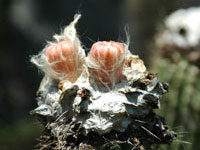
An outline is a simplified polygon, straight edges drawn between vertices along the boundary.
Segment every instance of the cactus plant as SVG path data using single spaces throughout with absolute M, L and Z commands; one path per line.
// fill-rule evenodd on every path
M 147 71 L 143 61 L 137 56 L 130 53 L 127 44 L 111 41 L 97 42 L 92 48 L 87 58 L 85 57 L 84 52 L 80 44 L 78 42 L 78 49 L 80 53 L 74 55 L 73 51 L 77 51 L 77 47 L 74 47 L 69 43 L 65 41 L 66 36 L 79 42 L 74 26 L 78 19 L 76 15 L 75 20 L 66 28 L 64 34 L 56 35 L 56 40 L 64 39 L 64 44 L 69 44 L 68 46 L 61 46 L 63 43 L 58 42 L 56 46 L 51 47 L 47 46 L 39 55 L 35 56 L 30 60 L 46 73 L 37 92 L 37 99 L 38 107 L 31 111 L 31 114 L 37 117 L 45 126 L 46 135 L 40 137 L 40 143 L 36 146 L 40 149 L 73 150 L 88 149 L 86 150 L 111 149 L 130 149 L 134 150 L 149 149 L 153 145 L 166 144 L 170 144 L 176 135 L 176 133 L 168 129 L 166 124 L 164 118 L 155 114 L 154 109 L 160 108 L 160 102 L 162 95 L 168 91 L 168 85 L 159 81 L 156 75 Z M 66 51 L 72 60 L 78 59 L 75 61 L 62 60 Z M 74 65 L 74 69 L 65 69 Z M 67 75 L 73 72 L 73 75 Z M 74 62 L 82 62 L 77 64 Z

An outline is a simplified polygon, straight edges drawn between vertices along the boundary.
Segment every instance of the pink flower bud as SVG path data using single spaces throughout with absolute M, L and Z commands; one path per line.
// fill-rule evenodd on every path
M 80 19 L 81 15 L 75 15 L 75 17 L 73 21 L 68 25 L 60 35 L 54 35 L 55 42 L 53 42 L 47 45 L 39 54 L 34 56 L 31 58 L 31 62 L 33 63 L 45 73 L 45 75 L 53 79 L 58 80 L 67 80 L 74 83 L 80 76 L 85 66 L 85 53 L 81 45 L 81 43 L 77 36 L 75 26 L 79 19 Z
M 97 82 L 99 82 L 105 86 L 111 87 L 111 88 L 117 83 L 121 81 L 122 73 L 123 66 L 125 58 L 125 48 L 123 44 L 118 42 L 110 41 L 111 42 L 104 41 L 102 42 L 98 42 L 94 44 L 93 45 L 90 51 L 88 58 L 88 67 L 92 69 L 92 73 L 94 76 Z
M 73 45 L 69 40 L 66 40 L 59 42 L 55 44 L 52 44 L 46 48 L 45 54 L 46 54 L 48 62 L 49 62 L 51 69 L 53 69 L 55 72 L 60 73 L 68 77 L 73 75 L 73 74 L 77 69 L 78 64 L 77 63 L 76 59 L 77 59 L 78 52 L 78 48 L 73 46 Z

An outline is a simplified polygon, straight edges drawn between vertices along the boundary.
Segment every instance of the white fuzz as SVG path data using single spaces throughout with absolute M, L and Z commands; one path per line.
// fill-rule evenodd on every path
M 157 44 L 161 46 L 161 47 L 164 45 L 175 46 L 179 48 L 185 49 L 194 48 L 198 47 L 200 42 L 200 7 L 195 7 L 197 8 L 181 9 L 176 11 L 166 18 L 165 23 L 165 30 L 159 35 L 158 36 L 157 40 Z

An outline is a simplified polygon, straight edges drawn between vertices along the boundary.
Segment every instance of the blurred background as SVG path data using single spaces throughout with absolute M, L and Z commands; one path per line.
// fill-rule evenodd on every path
M 33 150 L 36 143 L 36 138 L 42 133 L 42 126 L 29 115 L 29 111 L 36 107 L 35 95 L 38 87 L 43 75 L 29 61 L 31 56 L 36 54 L 43 49 L 47 41 L 52 39 L 52 35 L 59 32 L 72 21 L 75 13 L 81 13 L 82 17 L 77 26 L 79 36 L 87 52 L 95 41 L 102 40 L 126 41 L 124 26 L 128 24 L 131 37 L 130 45 L 130 49 L 134 54 L 138 54 L 145 62 L 145 65 L 150 68 L 153 66 L 151 59 L 157 55 L 156 50 L 152 49 L 154 42 L 154 37 L 157 31 L 158 25 L 162 23 L 167 15 L 176 10 L 182 8 L 186 8 L 194 6 L 200 6 L 200 0 L 56 0 L 0 0 L 0 136 L 0 150 Z M 180 132 L 188 130 L 184 128 L 185 124 L 169 122 L 172 129 L 181 126 Z M 188 144 L 181 143 L 176 149 L 183 149 L 187 150 L 195 148 Z M 175 143 L 169 147 L 162 147 L 159 149 L 173 149 Z M 164 116 L 167 112 L 160 112 Z M 154 71 L 159 72 L 155 67 Z M 195 140 L 200 142 L 200 138 Z M 176 115 L 171 113 L 171 116 Z M 195 133 L 199 136 L 200 133 Z M 184 136 L 190 136 L 190 134 L 186 135 Z M 196 150 L 200 148 L 196 147 Z

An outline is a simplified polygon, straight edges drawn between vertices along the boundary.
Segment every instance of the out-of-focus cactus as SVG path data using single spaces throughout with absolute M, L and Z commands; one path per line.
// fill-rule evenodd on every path
M 168 82 L 170 87 L 169 93 L 163 97 L 162 104 L 162 108 L 160 111 L 161 114 L 165 114 L 167 122 L 180 133 L 177 138 L 177 143 L 166 149 L 180 150 L 185 149 L 190 150 L 199 150 L 200 128 L 199 129 L 200 119 L 200 67 L 199 69 L 200 60 L 200 8 L 190 8 L 188 9 L 182 9 L 175 12 L 168 17 L 165 21 L 164 28 L 157 34 L 156 39 L 156 45 L 159 50 L 161 57 L 155 62 L 154 69 L 155 72 L 158 72 L 160 80 L 164 80 Z M 188 142 L 193 144 L 183 144 Z M 181 133 L 186 132 L 183 134 Z

